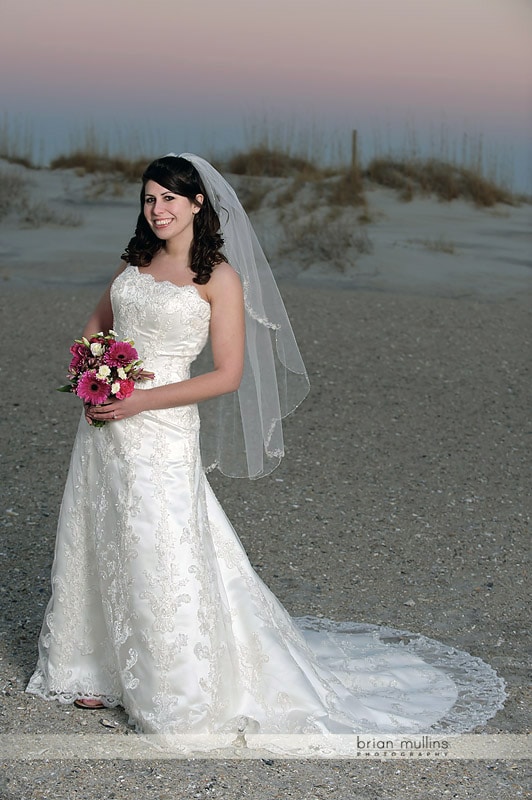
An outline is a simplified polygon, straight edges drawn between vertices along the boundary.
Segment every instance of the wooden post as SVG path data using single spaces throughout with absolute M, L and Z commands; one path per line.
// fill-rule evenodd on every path
M 351 169 L 353 173 L 358 172 L 359 166 L 358 160 L 357 143 L 357 131 L 356 129 L 352 131 L 352 144 L 351 165 Z

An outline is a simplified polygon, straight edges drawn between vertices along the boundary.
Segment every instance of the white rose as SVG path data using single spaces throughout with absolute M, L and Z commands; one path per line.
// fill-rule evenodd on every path
M 111 385 L 111 393 L 115 395 L 119 392 L 120 388 L 120 383 L 118 382 L 116 382 Z
M 97 377 L 103 379 L 107 378 L 110 375 L 111 371 L 110 367 L 106 365 L 101 365 L 97 373 Z
M 124 368 L 120 367 L 117 370 L 118 377 L 123 380 L 127 378 L 127 375 Z
M 100 356 L 103 352 L 103 344 L 99 342 L 93 342 L 90 347 L 92 355 L 96 356 Z

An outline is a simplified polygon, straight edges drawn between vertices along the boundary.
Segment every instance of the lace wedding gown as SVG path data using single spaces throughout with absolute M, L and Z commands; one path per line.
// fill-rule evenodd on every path
M 205 478 L 199 453 L 199 417 L 196 405 L 148 412 L 94 429 L 81 418 L 61 509 L 52 579 L 53 595 L 48 605 L 39 642 L 39 662 L 26 691 L 67 704 L 80 697 L 99 697 L 109 706 L 123 705 L 138 732 L 181 734 L 236 732 L 246 722 L 248 731 L 265 733 L 462 732 L 488 720 L 503 704 L 503 683 L 483 661 L 421 636 L 366 625 L 291 618 L 253 570 L 236 535 Z M 193 287 L 160 282 L 130 266 L 115 281 L 112 288 L 114 327 L 120 337 L 133 339 L 145 366 L 156 374 L 152 385 L 183 380 L 208 339 L 210 307 Z

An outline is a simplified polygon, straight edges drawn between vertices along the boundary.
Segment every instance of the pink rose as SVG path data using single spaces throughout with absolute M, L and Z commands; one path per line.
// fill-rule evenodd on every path
M 133 392 L 135 387 L 135 382 L 131 379 L 126 379 L 124 380 L 120 380 L 120 388 L 116 395 L 116 399 L 124 399 L 130 396 Z

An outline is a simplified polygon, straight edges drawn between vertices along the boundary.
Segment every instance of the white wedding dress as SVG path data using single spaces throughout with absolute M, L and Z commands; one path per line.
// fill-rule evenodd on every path
M 277 734 L 462 732 L 486 721 L 502 706 L 505 695 L 502 681 L 482 660 L 421 636 L 365 625 L 304 618 L 293 620 L 254 572 L 235 533 L 206 480 L 199 453 L 199 417 L 196 405 L 148 412 L 96 429 L 80 421 L 60 514 L 52 581 L 53 594 L 46 612 L 39 643 L 39 662 L 26 691 L 67 704 L 80 697 L 99 697 L 109 706 L 122 705 L 139 733 L 214 734 L 237 732 L 245 724 L 250 732 Z M 160 282 L 130 266 L 115 281 L 112 288 L 114 328 L 121 338 L 133 338 L 146 368 L 156 373 L 152 386 L 183 380 L 208 339 L 210 307 L 193 287 Z

